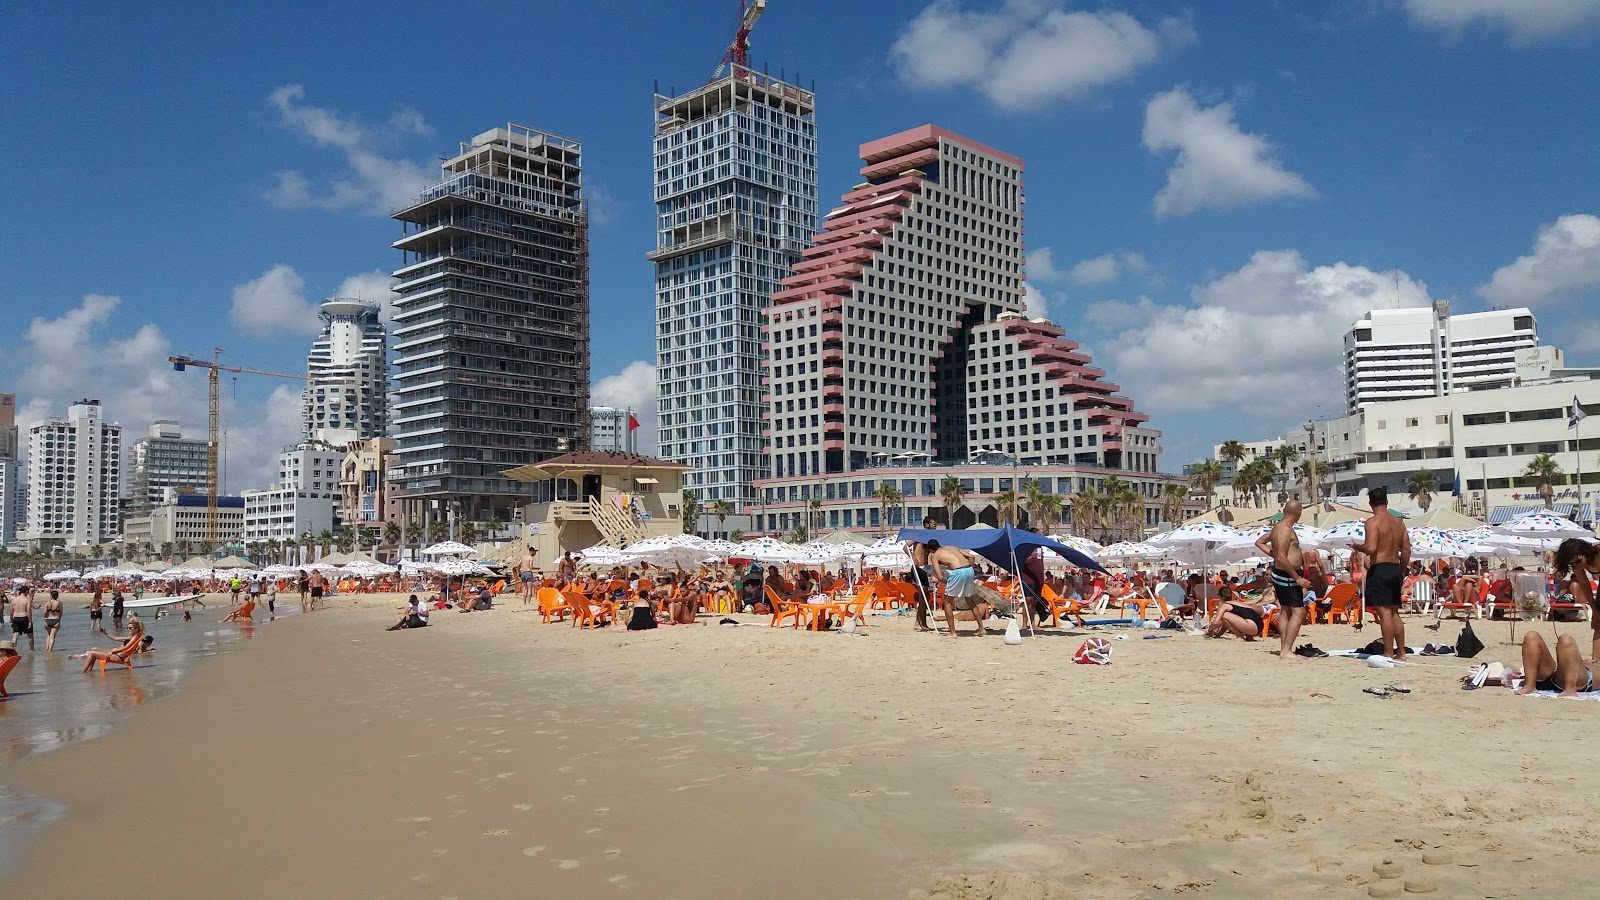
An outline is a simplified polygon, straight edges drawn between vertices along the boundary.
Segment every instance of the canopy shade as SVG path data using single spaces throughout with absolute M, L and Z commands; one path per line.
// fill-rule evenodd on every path
M 1094 558 L 1056 540 L 1008 525 L 1001 529 L 955 531 L 938 529 L 902 528 L 897 535 L 898 539 L 925 543 L 936 540 L 943 546 L 952 546 L 974 552 L 1009 571 L 1015 572 L 1034 550 L 1042 547 L 1050 549 L 1074 565 L 1102 572 L 1106 571 Z

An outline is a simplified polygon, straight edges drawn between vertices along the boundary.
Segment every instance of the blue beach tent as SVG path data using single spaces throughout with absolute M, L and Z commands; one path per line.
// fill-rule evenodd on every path
M 1050 538 L 1008 525 L 1001 529 L 959 530 L 902 528 L 897 535 L 898 539 L 924 543 L 935 539 L 943 546 L 952 546 L 973 552 L 1015 574 L 1035 549 L 1042 547 L 1050 549 L 1076 566 L 1102 572 L 1107 571 L 1092 557 Z

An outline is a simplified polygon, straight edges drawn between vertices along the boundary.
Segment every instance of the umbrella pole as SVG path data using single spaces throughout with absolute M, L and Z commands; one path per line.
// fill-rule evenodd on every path
M 1017 559 L 1014 541 L 1010 546 L 1010 553 L 1016 575 L 1021 602 L 1025 605 L 1031 603 L 1031 599 L 1027 595 L 1024 582 L 1022 568 Z M 1029 625 L 1029 633 L 1030 637 L 1036 634 L 1033 622 L 1033 610 L 1029 607 L 1025 609 L 1027 621 Z

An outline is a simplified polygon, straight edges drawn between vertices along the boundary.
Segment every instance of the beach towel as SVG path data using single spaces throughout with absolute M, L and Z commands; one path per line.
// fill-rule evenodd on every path
M 1110 641 L 1104 638 L 1095 637 L 1085 640 L 1073 655 L 1073 663 L 1091 665 L 1107 665 L 1111 662 L 1112 648 Z

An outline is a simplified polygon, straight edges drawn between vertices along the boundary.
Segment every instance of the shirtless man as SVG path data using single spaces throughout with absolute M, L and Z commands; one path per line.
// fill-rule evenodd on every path
M 29 641 L 29 649 L 34 651 L 35 647 L 33 628 L 33 598 L 30 590 L 25 589 L 17 592 L 10 600 L 8 613 L 14 642 L 19 641 L 21 635 L 26 634 Z
M 941 546 L 937 540 L 929 540 L 926 545 L 929 552 L 929 561 L 935 579 L 945 584 L 945 616 L 948 630 L 947 635 L 952 639 L 957 636 L 955 624 L 957 610 L 972 610 L 980 637 L 986 635 L 985 622 L 989 612 L 988 604 L 976 596 L 975 556 L 961 548 Z
M 312 569 L 309 576 L 309 603 L 302 611 L 309 611 L 315 609 L 324 596 L 326 581 L 321 569 Z
M 1403 622 L 1400 617 L 1401 590 L 1405 572 L 1410 563 L 1411 544 L 1403 521 L 1388 513 L 1387 490 L 1381 487 L 1369 488 L 1368 501 L 1374 515 L 1365 522 L 1365 542 L 1351 544 L 1353 552 L 1370 558 L 1365 577 L 1365 605 L 1374 611 L 1379 621 L 1384 654 L 1402 662 L 1406 660 Z
M 913 584 L 917 588 L 916 617 L 915 630 L 919 632 L 931 632 L 935 630 L 928 625 L 928 612 L 931 607 L 933 590 L 932 581 L 932 569 L 929 563 L 929 551 L 927 545 L 912 541 L 907 544 L 906 550 L 911 559 L 912 565 L 911 575 Z M 931 517 L 925 517 L 922 524 L 925 529 L 937 529 L 937 521 Z
M 535 593 L 534 574 L 534 548 L 530 546 L 517 564 L 517 570 L 524 606 L 528 605 L 533 601 Z
M 59 591 L 51 590 L 49 599 L 45 603 L 43 613 L 47 630 L 46 647 L 46 652 L 52 652 L 64 613 L 64 605 L 59 596 Z
M 1294 526 L 1300 519 L 1302 507 L 1298 500 L 1290 500 L 1284 505 L 1281 520 L 1273 526 L 1272 530 L 1258 538 L 1255 545 L 1263 554 L 1271 557 L 1273 561 L 1270 577 L 1275 599 L 1283 613 L 1280 628 L 1280 657 L 1287 660 L 1299 658 L 1294 655 L 1294 643 L 1306 618 L 1305 598 L 1311 583 L 1302 573 L 1304 563 Z

